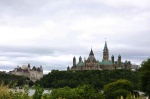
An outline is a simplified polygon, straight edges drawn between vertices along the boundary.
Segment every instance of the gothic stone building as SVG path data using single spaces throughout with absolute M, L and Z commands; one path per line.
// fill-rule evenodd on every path
M 79 58 L 79 62 L 77 64 L 76 62 L 76 58 L 74 55 L 73 60 L 73 66 L 71 68 L 69 67 L 68 66 L 67 70 L 103 70 L 108 69 L 106 70 L 121 69 L 131 69 L 131 62 L 129 61 L 122 62 L 121 59 L 121 55 L 118 56 L 118 60 L 116 61 L 115 62 L 114 57 L 112 54 L 111 59 L 110 61 L 109 58 L 109 51 L 107 46 L 107 42 L 105 40 L 105 43 L 103 51 L 103 57 L 102 61 L 96 60 L 95 56 L 94 55 L 92 48 L 89 55 L 90 56 L 86 59 L 82 60 L 82 59 L 81 55 Z
M 11 74 L 22 76 L 29 77 L 31 81 L 32 80 L 34 83 L 36 80 L 40 80 L 43 76 L 43 70 L 42 66 L 38 67 L 33 66 L 32 70 L 29 63 L 28 65 L 24 65 L 21 67 L 19 67 L 19 66 L 12 71 L 8 72 Z

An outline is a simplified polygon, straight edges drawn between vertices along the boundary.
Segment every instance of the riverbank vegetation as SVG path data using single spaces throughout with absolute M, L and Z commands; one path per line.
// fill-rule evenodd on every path
M 0 82 L 3 82 L 3 84 L 7 85 L 11 83 L 14 83 L 12 84 L 16 83 L 17 86 L 24 86 L 24 85 L 28 83 L 26 82 L 30 80 L 29 79 L 28 77 L 13 75 L 14 74 L 0 73 Z M 11 87 L 10 85 L 9 87 Z
M 36 85 L 36 88 L 35 93 L 31 96 L 29 96 L 29 89 L 26 87 L 24 87 L 24 91 L 11 91 L 8 86 L 1 84 L 0 87 L 1 91 L 0 89 L 0 99 L 113 99 L 115 99 L 110 97 L 108 98 L 107 97 L 107 93 L 103 94 L 103 92 L 98 90 L 95 90 L 93 86 L 89 85 L 85 85 L 79 86 L 75 88 L 71 88 L 66 86 L 66 87 L 54 89 L 51 89 L 53 90 L 49 93 L 43 94 L 44 89 L 38 85 L 37 87 Z M 141 98 L 135 98 L 129 93 L 128 95 L 127 93 L 126 99 L 143 99 Z M 118 95 L 117 99 L 121 99 L 121 95 L 116 94 Z M 128 89 L 128 85 L 127 83 L 127 87 Z M 122 92 L 121 89 L 120 91 Z M 108 86 L 110 86 L 109 84 Z
M 10 76 L 6 75 L 0 79 L 6 79 L 0 86 L 0 99 L 142 99 L 142 96 L 140 96 L 137 90 L 141 90 L 150 96 L 150 82 L 150 58 L 146 61 L 142 62 L 141 66 L 142 66 L 139 70 L 135 71 L 127 70 L 101 70 L 77 71 L 62 71 L 54 70 L 50 73 L 46 75 L 40 80 L 35 82 L 35 89 L 36 89 L 35 93 L 31 96 L 29 96 L 29 88 L 25 87 L 23 92 L 14 91 L 10 91 L 9 89 L 12 84 L 16 86 L 19 84 L 14 83 L 17 80 L 18 81 L 24 78 L 15 79 L 11 78 L 11 82 L 12 80 L 14 82 L 10 83 L 6 80 L 10 77 L 15 76 L 13 75 Z M 52 89 L 49 93 L 43 94 L 44 88 L 50 88 Z M 33 82 L 28 82 L 28 84 L 33 85 Z M 25 78 L 26 81 L 29 78 Z
M 96 70 L 78 71 L 63 71 L 53 70 L 52 72 L 44 76 L 41 80 L 36 82 L 35 84 L 37 85 L 38 84 L 44 87 L 45 88 L 60 88 L 67 86 L 73 88 L 75 88 L 80 85 L 87 84 L 91 85 L 96 89 L 103 89 L 104 85 L 105 85 L 109 83 L 114 82 L 120 79 L 126 79 L 132 82 L 133 84 L 134 89 L 137 90 L 138 88 L 138 73 L 137 71 L 125 70 Z

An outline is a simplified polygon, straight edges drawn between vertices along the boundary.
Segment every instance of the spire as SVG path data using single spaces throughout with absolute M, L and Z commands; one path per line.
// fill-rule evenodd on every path
M 28 68 L 30 68 L 30 63 L 28 63 Z
M 76 59 L 74 55 L 73 59 Z
M 121 57 L 120 53 L 118 57 Z
M 105 43 L 103 51 L 108 51 L 107 42 L 105 40 Z
M 89 55 L 94 55 L 93 50 L 92 52 L 92 47 Z
M 78 57 L 81 58 L 81 57 L 82 56 Z

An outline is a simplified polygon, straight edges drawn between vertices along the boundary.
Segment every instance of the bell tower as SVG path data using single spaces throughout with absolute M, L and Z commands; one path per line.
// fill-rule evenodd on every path
M 109 59 L 109 51 L 107 46 L 107 42 L 105 40 L 105 43 L 103 51 L 103 60 L 108 61 Z

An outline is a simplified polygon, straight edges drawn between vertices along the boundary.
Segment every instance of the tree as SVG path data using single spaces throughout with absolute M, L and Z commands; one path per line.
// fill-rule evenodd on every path
M 7 73 L 1 74 L 0 72 L 0 82 L 3 81 L 4 81 L 4 85 L 5 83 L 6 85 L 10 83 L 11 82 L 12 83 L 16 83 L 17 81 L 17 86 L 21 86 L 27 83 L 26 81 L 30 79 L 28 77 L 20 76 L 12 74 L 5 74 Z M 10 87 L 11 87 L 11 86 L 10 85 Z
M 41 87 L 39 86 L 41 85 L 37 85 L 36 88 L 35 93 L 34 93 L 32 98 L 35 99 L 41 99 L 44 89 Z
M 77 71 L 63 71 L 53 70 L 52 72 L 46 75 L 44 75 L 44 77 L 38 81 L 35 82 L 35 85 L 39 85 L 38 84 L 44 87 L 45 88 L 61 88 L 67 86 L 73 88 L 75 88 L 80 85 L 87 84 L 94 86 L 95 89 L 103 89 L 104 85 L 108 84 L 109 83 L 114 82 L 120 79 L 127 79 L 133 83 L 134 90 L 137 90 L 138 88 L 138 73 L 137 71 L 125 70 L 99 70 Z
M 29 87 L 32 87 L 34 84 L 35 83 L 31 80 L 30 79 L 28 83 Z
M 139 70 L 140 82 L 140 89 L 145 92 L 149 95 L 149 99 L 150 99 L 150 58 L 148 59 L 147 60 L 142 62 L 141 67 Z
M 106 98 L 107 99 L 115 99 L 115 98 L 123 96 L 124 98 L 125 99 L 126 99 L 127 95 L 130 95 L 128 94 L 132 93 L 133 89 L 133 85 L 130 81 L 123 79 L 121 79 L 115 82 L 110 83 L 104 86 L 104 94 Z
M 94 88 L 90 85 L 84 85 L 80 86 L 76 88 L 65 87 L 63 88 L 53 89 L 51 93 L 50 94 L 50 98 L 53 99 L 104 99 L 104 95 L 103 97 L 102 93 L 99 92 L 94 90 Z

